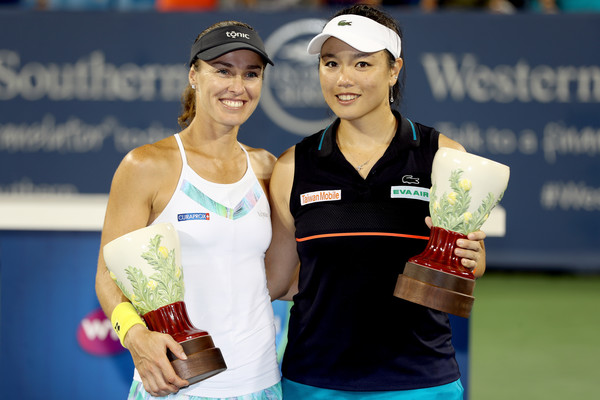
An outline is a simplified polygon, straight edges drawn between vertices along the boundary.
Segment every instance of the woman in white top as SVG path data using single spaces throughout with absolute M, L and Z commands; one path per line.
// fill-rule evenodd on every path
M 276 358 L 273 314 L 267 289 L 264 268 L 264 255 L 271 238 L 270 211 L 266 195 L 275 157 L 267 151 L 241 145 L 237 140 L 238 129 L 251 115 L 259 102 L 266 63 L 272 64 L 256 31 L 244 23 L 229 21 L 215 24 L 200 34 L 191 49 L 189 83 L 182 97 L 183 109 L 179 122 L 183 130 L 174 136 L 134 149 L 123 159 L 113 178 L 100 246 L 131 231 L 159 222 L 172 222 L 180 235 L 185 288 L 185 301 L 191 321 L 197 327 L 208 331 L 223 355 L 228 367 L 226 371 L 192 385 L 175 373 L 166 355 L 167 349 L 181 359 L 187 358 L 182 348 L 171 336 L 148 330 L 141 320 L 119 335 L 123 344 L 130 351 L 136 370 L 129 398 L 141 399 L 178 393 L 168 398 L 195 399 L 218 398 L 259 399 L 281 399 L 280 376 Z M 117 306 L 132 307 L 111 278 L 100 251 L 96 281 L 96 292 L 104 312 L 110 317 Z

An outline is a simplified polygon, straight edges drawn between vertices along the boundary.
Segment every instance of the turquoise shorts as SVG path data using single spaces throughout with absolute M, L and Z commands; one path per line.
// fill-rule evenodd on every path
M 158 398 L 152 396 L 146 392 L 141 382 L 134 380 L 131 386 L 128 398 L 128 400 L 147 400 L 154 399 L 177 400 L 282 400 L 282 391 L 281 384 L 279 383 L 260 391 L 236 397 L 222 398 L 221 399 L 196 396 L 190 396 L 177 393 Z
M 333 399 L 338 400 L 440 400 L 462 400 L 464 391 L 463 387 L 460 380 L 444 385 L 428 388 L 410 390 L 394 391 L 343 391 L 320 388 L 294 382 L 284 378 L 281 383 L 285 400 L 329 400 Z

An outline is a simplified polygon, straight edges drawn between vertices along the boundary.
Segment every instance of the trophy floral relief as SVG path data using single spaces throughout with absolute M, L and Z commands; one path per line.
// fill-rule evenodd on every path
M 157 272 L 149 276 L 145 275 L 142 269 L 131 266 L 125 268 L 126 275 L 131 287 L 131 292 L 117 278 L 111 271 L 111 276 L 118 286 L 142 315 L 166 305 L 183 300 L 184 293 L 183 270 L 176 264 L 175 249 L 168 249 L 160 244 L 164 236 L 158 234 L 149 240 L 148 249 L 139 256 Z
M 488 218 L 491 211 L 502 198 L 503 192 L 497 199 L 493 193 L 489 191 L 479 206 L 473 213 L 468 210 L 471 208 L 471 197 L 470 192 L 472 188 L 472 181 L 466 178 L 462 178 L 463 172 L 462 168 L 451 171 L 449 180 L 451 192 L 442 194 L 438 197 L 437 191 L 438 185 L 434 183 L 431 189 L 430 202 L 430 213 L 433 225 L 452 231 L 466 235 L 481 228 L 481 227 Z

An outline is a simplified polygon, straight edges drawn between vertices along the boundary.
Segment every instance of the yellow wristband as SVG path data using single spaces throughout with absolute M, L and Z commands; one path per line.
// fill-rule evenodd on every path
M 131 327 L 137 324 L 142 324 L 145 326 L 144 322 L 130 302 L 122 302 L 115 307 L 111 316 L 111 322 L 114 329 L 117 334 L 122 345 L 124 346 L 123 342 L 126 334 Z

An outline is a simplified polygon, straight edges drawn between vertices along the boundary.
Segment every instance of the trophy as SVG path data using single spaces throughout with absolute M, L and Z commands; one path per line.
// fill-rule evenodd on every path
M 184 287 L 179 236 L 171 223 L 161 223 L 133 231 L 110 242 L 104 246 L 103 253 L 106 264 L 112 278 L 147 324 L 150 330 L 170 334 L 183 348 L 187 356 L 187 360 L 181 360 L 167 350 L 167 355 L 177 375 L 193 384 L 224 371 L 226 367 L 220 349 L 216 348 L 209 333 L 193 326 L 189 319 L 184 301 Z
M 435 155 L 432 168 L 432 184 L 429 207 L 433 225 L 426 249 L 421 253 L 409 259 L 405 266 L 403 273 L 399 275 L 394 294 L 397 297 L 437 310 L 468 318 L 474 301 L 473 292 L 475 284 L 474 276 L 470 270 L 462 266 L 461 259 L 454 254 L 457 239 L 462 238 L 466 240 L 468 233 L 479 230 L 488 217 L 491 211 L 501 199 L 507 187 L 510 171 L 508 166 L 472 154 L 448 148 L 440 148 Z

